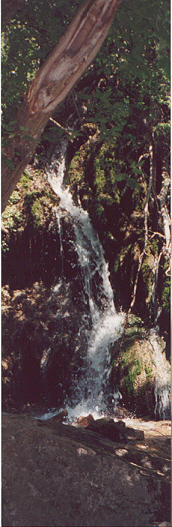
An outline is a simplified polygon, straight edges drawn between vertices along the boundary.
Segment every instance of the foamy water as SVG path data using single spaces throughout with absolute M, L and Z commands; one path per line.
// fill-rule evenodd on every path
M 109 276 L 108 266 L 103 254 L 103 249 L 98 236 L 94 229 L 87 212 L 82 209 L 81 205 L 77 206 L 73 203 L 72 197 L 67 187 L 63 185 L 65 170 L 65 156 L 67 145 L 67 141 L 63 140 L 60 147 L 60 156 L 58 152 L 54 154 L 51 165 L 48 168 L 48 180 L 54 191 L 60 198 L 60 206 L 56 209 L 57 221 L 60 226 L 60 218 L 68 213 L 73 221 L 78 259 L 83 279 L 84 289 L 85 294 L 88 300 L 89 308 L 89 314 L 92 323 L 90 332 L 86 334 L 87 343 L 85 371 L 81 372 L 80 380 L 73 380 L 73 390 L 72 401 L 66 400 L 65 408 L 68 409 L 69 419 L 76 419 L 81 415 L 88 415 L 90 412 L 95 418 L 103 414 L 106 409 L 106 401 L 104 395 L 104 390 L 110 371 L 110 347 L 120 336 L 123 329 L 124 318 L 124 314 L 116 312 L 113 299 L 113 291 L 110 283 Z M 117 400 L 121 399 L 118 391 L 117 394 L 112 394 L 111 400 L 115 410 Z M 63 255 L 62 238 L 60 235 L 61 247 L 61 255 Z

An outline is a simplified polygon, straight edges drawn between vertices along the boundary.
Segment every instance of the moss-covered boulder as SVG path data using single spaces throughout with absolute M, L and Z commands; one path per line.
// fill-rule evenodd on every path
M 145 330 L 142 320 L 134 316 L 130 316 L 128 322 L 125 337 L 120 343 L 116 343 L 113 350 L 112 371 L 111 377 L 115 387 L 118 388 L 122 396 L 122 400 L 127 409 L 134 410 L 139 415 L 148 415 L 153 418 L 170 418 L 170 365 L 165 356 L 165 343 L 163 339 L 157 336 L 158 342 L 153 343 L 149 331 Z M 162 390 L 159 381 L 159 376 L 164 377 L 164 385 Z M 166 390 L 168 400 L 163 402 L 163 390 Z

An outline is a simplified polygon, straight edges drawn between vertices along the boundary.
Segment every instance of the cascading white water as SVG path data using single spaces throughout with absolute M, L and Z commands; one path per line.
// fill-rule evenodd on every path
M 124 317 L 123 313 L 117 314 L 115 308 L 113 300 L 113 293 L 109 279 L 108 267 L 103 255 L 103 250 L 99 239 L 92 225 L 87 212 L 82 209 L 81 205 L 77 206 L 73 203 L 72 197 L 68 189 L 63 184 L 65 169 L 65 158 L 67 146 L 67 140 L 62 140 L 60 146 L 60 151 L 56 149 L 47 172 L 49 182 L 54 191 L 60 199 L 60 205 L 56 210 L 58 224 L 60 229 L 60 218 L 68 213 L 73 220 L 77 252 L 84 283 L 85 293 L 88 300 L 91 319 L 91 329 L 89 335 L 87 329 L 87 340 L 88 344 L 87 351 L 85 373 L 81 375 L 79 383 L 74 380 L 73 393 L 73 399 L 71 404 L 67 400 L 65 406 L 68 410 L 69 420 L 75 419 L 81 415 L 86 415 L 90 412 L 96 417 L 105 410 L 104 396 L 104 392 L 103 388 L 107 381 L 110 368 L 110 353 L 109 348 L 119 337 L 123 327 Z M 115 407 L 116 400 L 120 397 L 120 394 L 114 394 L 113 402 Z M 61 246 L 61 253 L 63 256 L 62 236 L 60 240 Z
M 60 214 L 58 217 L 57 215 L 58 227 L 60 242 L 60 252 L 62 264 L 62 275 L 63 273 L 63 247 L 62 236 L 62 232 L 61 219 Z

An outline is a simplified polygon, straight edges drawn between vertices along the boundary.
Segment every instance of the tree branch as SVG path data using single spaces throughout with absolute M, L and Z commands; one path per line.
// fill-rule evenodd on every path
M 58 127 L 66 132 L 67 134 L 72 135 L 72 132 L 66 128 L 65 128 L 59 123 L 57 121 L 50 117 L 50 121 L 52 122 Z
M 2 206 L 1 210 L 3 211 L 12 192 L 23 171 L 27 164 L 33 156 L 40 135 L 53 112 L 57 107 L 66 97 L 72 89 L 78 80 L 94 59 L 110 28 L 115 13 L 121 1 L 122 0 L 85 0 L 84 4 L 80 7 L 73 20 L 44 64 L 39 70 L 30 86 L 28 93 L 19 111 L 16 125 L 14 131 L 14 136 L 7 144 L 3 151 L 4 159 L 2 166 Z
M 46 62 L 36 75 L 28 91 L 27 100 L 29 107 L 29 113 L 32 115 L 40 111 L 47 113 L 52 112 L 65 98 L 95 57 L 110 28 L 114 14 L 121 0 L 86 0 L 84 4 L 81 6 L 70 25 L 65 33 L 60 39 L 57 45 L 49 56 Z
M 139 257 L 139 259 L 137 271 L 133 289 L 132 298 L 132 299 L 128 313 L 129 315 L 131 312 L 131 310 L 135 303 L 139 276 L 144 256 L 146 253 L 147 244 L 148 240 L 148 205 L 150 197 L 152 187 L 153 177 L 153 146 L 154 145 L 150 144 L 149 149 L 149 154 L 143 154 L 144 155 L 140 156 L 139 161 L 145 157 L 146 159 L 149 155 L 150 161 L 150 172 L 149 181 L 146 199 L 144 209 L 144 224 L 145 232 L 144 243 L 144 247 L 142 252 Z
M 167 256 L 167 257 L 171 258 L 171 220 L 166 203 L 168 192 L 170 185 L 170 177 L 167 171 L 166 167 L 166 163 L 164 162 L 162 174 L 162 184 L 160 193 L 157 197 L 160 203 L 161 214 L 163 223 L 164 232 L 166 244 L 165 245 L 165 249 Z

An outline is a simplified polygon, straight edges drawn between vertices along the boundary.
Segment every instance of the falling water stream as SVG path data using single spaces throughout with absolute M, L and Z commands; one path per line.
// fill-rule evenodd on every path
M 124 313 L 117 313 L 114 305 L 112 288 L 109 279 L 108 265 L 105 261 L 101 244 L 98 236 L 93 227 L 87 212 L 82 208 L 81 204 L 75 205 L 68 188 L 64 183 L 65 167 L 65 161 L 68 141 L 63 139 L 55 151 L 47 170 L 48 181 L 56 194 L 60 199 L 60 204 L 55 210 L 59 232 L 62 267 L 62 275 L 64 262 L 62 219 L 67 214 L 71 218 L 74 228 L 76 249 L 83 282 L 84 294 L 87 299 L 87 308 L 82 317 L 83 324 L 79 331 L 85 332 L 85 341 L 86 345 L 84 361 L 85 366 L 81 369 L 79 377 L 73 378 L 71 398 L 65 397 L 64 406 L 68 412 L 69 422 L 76 422 L 78 417 L 92 414 L 95 419 L 106 414 L 109 401 L 114 417 L 116 405 L 121 397 L 121 393 L 111 393 L 107 390 L 110 367 L 111 353 L 110 349 L 114 342 L 119 339 L 123 331 L 124 319 Z M 155 382 L 155 418 L 169 419 L 170 397 L 170 391 L 169 368 L 167 372 L 167 361 L 161 349 L 156 332 L 153 328 L 150 332 L 150 340 L 152 347 L 153 360 L 157 371 Z M 44 415 L 45 419 L 49 418 L 58 411 L 53 410 Z M 53 295 L 61 286 L 61 279 L 53 290 Z M 46 366 L 46 356 L 43 360 L 42 367 Z M 89 324 L 84 321 L 89 318 Z
M 95 417 L 102 415 L 106 408 L 106 404 L 104 391 L 108 378 L 110 370 L 110 345 L 114 343 L 120 336 L 123 328 L 124 317 L 123 313 L 117 314 L 114 304 L 113 297 L 113 293 L 109 279 L 108 265 L 105 261 L 101 244 L 98 236 L 93 227 L 88 214 L 80 205 L 76 206 L 68 189 L 64 184 L 65 164 L 65 157 L 68 144 L 66 140 L 62 140 L 60 146 L 55 152 L 52 158 L 50 166 L 47 167 L 48 180 L 54 191 L 60 199 L 60 205 L 56 208 L 56 213 L 59 230 L 60 244 L 60 249 L 63 268 L 63 245 L 61 227 L 61 218 L 68 213 L 72 219 L 76 241 L 76 248 L 84 285 L 85 293 L 88 300 L 89 308 L 89 316 L 91 319 L 91 328 L 88 336 L 88 328 L 86 331 L 87 350 L 85 360 L 85 371 L 80 375 L 80 381 L 73 379 L 73 393 L 72 400 L 65 400 L 65 407 L 68 410 L 69 420 L 73 420 L 81 415 L 88 415 L 89 412 Z M 116 402 L 121 397 L 119 393 L 111 394 L 111 402 L 115 409 Z

